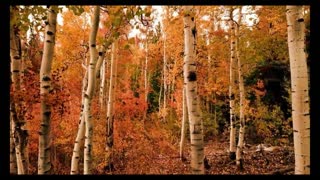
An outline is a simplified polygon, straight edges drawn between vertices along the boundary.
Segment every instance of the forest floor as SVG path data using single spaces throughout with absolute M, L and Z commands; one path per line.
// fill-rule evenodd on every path
M 190 143 L 186 143 L 184 151 L 186 159 L 183 162 L 179 157 L 179 144 L 176 142 L 170 142 L 169 135 L 164 134 L 167 131 L 161 131 L 157 132 L 154 128 L 140 128 L 140 133 L 134 134 L 129 135 L 131 144 L 126 140 L 122 138 L 121 142 L 129 146 L 123 147 L 117 147 L 118 151 L 114 158 L 114 165 L 115 169 L 112 173 L 104 171 L 99 173 L 105 174 L 190 174 L 191 170 L 190 165 Z M 205 164 L 206 170 L 206 174 L 258 174 L 293 174 L 294 162 L 294 154 L 292 146 L 265 146 L 269 147 L 263 150 L 257 148 L 259 144 L 253 145 L 246 144 L 244 148 L 244 156 L 243 170 L 238 170 L 235 161 L 230 160 L 227 150 L 229 146 L 227 138 L 219 138 L 219 140 L 210 140 L 205 143 L 205 154 L 207 161 Z
M 93 159 L 93 169 L 92 174 L 97 174 L 101 175 L 110 174 L 133 174 L 137 175 L 154 174 L 161 174 L 165 175 L 170 174 L 191 174 L 190 159 L 190 143 L 187 137 L 184 149 L 184 160 L 182 161 L 179 156 L 180 127 L 177 125 L 171 126 L 167 123 L 156 121 L 149 121 L 149 123 L 145 123 L 141 121 L 127 119 L 123 120 L 115 121 L 113 157 L 113 169 L 111 171 L 105 167 L 104 153 L 105 137 L 105 129 L 101 126 L 97 126 L 96 132 L 94 138 Z M 205 164 L 206 170 L 205 174 L 221 175 L 246 174 L 293 174 L 294 162 L 294 153 L 292 145 L 271 146 L 269 145 L 263 150 L 258 148 L 259 144 L 245 144 L 243 157 L 244 159 L 243 170 L 238 170 L 234 160 L 230 160 L 228 150 L 229 146 L 228 137 L 228 131 L 222 135 L 213 137 L 205 137 L 204 153 L 206 158 Z M 71 158 L 72 153 L 62 153 L 57 153 L 56 163 L 54 174 L 69 174 Z M 30 174 L 37 174 L 37 154 L 30 154 Z M 80 172 L 83 172 L 83 159 L 80 160 Z M 68 152 L 72 151 L 73 146 L 70 146 Z
M 244 168 L 242 171 L 237 168 L 235 161 L 230 160 L 228 152 L 225 151 L 228 147 L 228 143 L 218 142 L 217 141 L 213 142 L 212 141 L 206 144 L 205 152 L 207 160 L 206 167 L 206 174 L 217 174 L 215 175 L 224 174 L 224 175 L 229 174 L 293 174 L 294 160 L 294 156 L 293 149 L 287 147 L 281 148 L 277 148 L 272 151 L 259 151 L 254 148 L 246 148 L 244 152 Z M 145 172 L 152 174 L 190 174 L 190 157 L 189 152 L 186 156 L 186 160 L 182 161 L 178 156 L 168 156 L 168 154 L 159 154 L 158 157 L 154 157 L 155 162 L 150 162 L 149 166 L 144 167 L 147 169 L 140 169 L 142 174 Z M 127 174 L 127 172 L 121 170 L 113 172 L 116 174 Z M 174 154 L 178 155 L 179 151 L 177 150 Z

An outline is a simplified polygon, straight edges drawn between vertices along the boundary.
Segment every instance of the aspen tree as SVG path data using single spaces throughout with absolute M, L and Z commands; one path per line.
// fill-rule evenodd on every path
M 108 169 L 112 170 L 113 168 L 112 158 L 113 140 L 113 134 L 114 114 L 114 105 L 115 93 L 116 73 L 118 44 L 117 40 L 112 44 L 111 61 L 110 67 L 111 65 L 110 76 L 109 95 L 108 100 L 107 115 L 107 119 L 106 117 L 107 123 L 106 134 L 107 134 L 105 154 L 106 165 L 106 169 Z
M 92 158 L 92 146 L 93 126 L 91 112 L 91 102 L 94 92 L 95 83 L 96 79 L 96 68 L 97 56 L 96 41 L 97 31 L 99 26 L 100 12 L 100 7 L 98 6 L 94 6 L 94 10 L 93 14 L 91 30 L 89 38 L 89 44 L 90 60 L 88 68 L 88 86 L 85 94 L 84 105 L 85 128 L 85 134 L 84 155 L 84 174 L 91 174 Z
M 80 118 L 79 122 L 77 135 L 75 140 L 73 152 L 71 164 L 71 174 L 80 174 L 79 169 L 80 151 L 81 143 L 82 143 L 84 139 L 85 127 L 85 122 L 83 113 L 84 105 L 85 90 L 86 90 L 88 83 L 88 72 L 86 68 L 85 75 L 82 82 L 82 93 Z
M 81 145 L 84 141 L 85 125 L 85 121 L 83 112 L 84 108 L 84 100 L 85 94 L 88 84 L 88 71 L 87 66 L 89 59 L 87 56 L 87 53 L 90 47 L 83 45 L 84 49 L 84 55 L 85 53 L 84 61 L 82 64 L 83 69 L 85 70 L 84 75 L 82 82 L 82 87 L 81 104 L 80 108 L 81 108 L 79 121 L 77 135 L 75 141 L 74 146 L 71 163 L 71 167 L 70 174 L 74 175 L 75 174 L 80 174 L 79 166 L 80 154 L 80 149 Z
M 243 147 L 244 143 L 245 125 L 245 119 L 244 117 L 245 109 L 244 105 L 245 97 L 243 78 L 242 69 L 242 63 L 240 58 L 239 41 L 240 40 L 239 35 L 240 25 L 242 17 L 242 5 L 239 9 L 239 15 L 238 20 L 236 24 L 235 34 L 236 38 L 235 44 L 237 60 L 238 64 L 238 71 L 240 100 L 240 117 L 239 122 L 240 120 L 239 136 L 236 154 L 236 163 L 239 169 L 243 169 Z
M 26 129 L 26 122 L 24 117 L 22 113 L 23 103 L 21 99 L 21 84 L 22 78 L 21 67 L 22 63 L 21 50 L 21 45 L 19 34 L 16 33 L 16 28 L 13 23 L 10 27 L 10 46 L 11 68 L 11 78 L 13 94 L 13 98 L 10 104 L 10 133 L 11 131 L 10 138 L 10 148 L 12 148 L 10 151 L 12 156 L 10 156 L 10 163 L 12 163 L 12 172 L 16 171 L 19 174 L 28 174 L 28 155 L 27 151 L 28 137 L 28 132 Z M 11 12 L 10 16 L 14 16 L 16 14 L 13 12 Z
M 239 81 L 240 101 L 240 122 L 239 135 L 237 148 L 236 153 L 236 163 L 239 169 L 243 169 L 243 147 L 244 143 L 245 127 L 245 120 L 244 115 L 245 111 L 244 106 L 245 96 L 244 84 L 243 80 L 242 67 L 240 56 L 239 43 L 239 33 L 240 25 L 242 17 L 242 5 L 239 9 L 239 12 L 238 21 L 236 24 L 235 34 L 236 40 L 235 39 L 236 56 L 238 64 L 238 77 Z
M 104 95 L 105 77 L 105 55 L 106 51 L 105 50 L 105 46 L 100 46 L 102 47 L 98 48 L 98 57 L 99 55 L 96 65 L 96 77 L 98 81 L 100 77 L 100 85 L 98 82 L 97 85 L 99 85 L 99 100 L 100 108 L 102 111 L 104 104 Z
M 163 26 L 163 42 L 164 40 L 163 47 L 163 62 L 164 60 L 163 69 L 163 107 L 165 114 L 163 116 L 163 120 L 165 123 L 166 119 L 166 112 L 167 112 L 166 108 L 167 100 L 166 101 L 167 95 L 167 65 L 166 48 L 166 34 Z
M 146 54 L 145 61 L 144 76 L 144 82 L 145 98 L 146 108 L 144 114 L 144 121 L 146 118 L 148 107 L 148 33 L 146 36 Z
M 56 13 L 57 6 L 50 6 L 48 10 L 48 18 L 46 22 L 45 33 L 44 49 L 41 63 L 40 74 L 40 84 L 41 106 L 41 121 L 39 135 L 39 145 L 38 168 L 38 174 L 50 174 L 52 171 L 52 165 L 50 157 L 51 143 L 50 134 L 51 136 L 51 106 L 48 101 L 49 95 L 52 91 L 51 80 L 51 69 L 55 43 L 56 29 L 57 11 Z
M 288 42 L 290 65 L 291 81 L 292 103 L 292 113 L 293 127 L 294 141 L 295 163 L 295 174 L 310 174 L 310 128 L 309 95 L 307 63 L 306 59 L 305 44 L 305 24 L 303 14 L 303 6 L 286 6 L 286 12 L 288 35 Z
M 106 65 L 107 61 L 105 59 L 102 64 L 102 66 L 100 70 L 100 76 L 101 78 L 99 92 L 99 98 L 100 110 L 104 110 L 105 108 L 105 89 L 106 81 L 105 77 L 106 71 Z M 100 54 L 99 55 L 100 57 Z
M 188 112 L 190 133 L 191 141 L 191 166 L 193 174 L 204 174 L 204 151 L 203 128 L 201 114 L 199 106 L 199 102 L 197 92 L 197 83 L 196 64 L 195 60 L 196 46 L 196 31 L 194 13 L 194 8 L 190 6 L 185 6 L 184 9 L 184 19 L 183 17 L 184 25 L 184 67 L 183 72 L 184 78 L 184 82 L 186 89 L 186 96 Z
M 230 7 L 230 20 L 229 24 L 230 26 L 231 46 L 230 70 L 229 95 L 230 118 L 230 139 L 229 156 L 231 160 L 237 159 L 236 158 L 236 135 L 235 116 L 235 79 L 236 81 L 235 75 L 235 71 L 236 67 L 235 62 L 236 64 L 235 46 L 235 42 L 234 29 L 235 29 L 233 19 L 233 13 L 234 9 Z

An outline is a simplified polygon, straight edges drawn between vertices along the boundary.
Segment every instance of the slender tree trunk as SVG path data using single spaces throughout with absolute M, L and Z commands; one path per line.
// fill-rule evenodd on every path
M 19 122 L 19 116 L 17 113 L 14 103 L 11 103 L 10 111 L 12 123 L 13 142 L 15 155 L 14 159 L 17 161 L 13 163 L 17 164 L 16 165 L 17 169 L 17 174 L 28 174 L 28 163 L 27 159 L 28 159 L 26 147 L 27 147 L 27 139 L 24 137 L 27 137 L 27 131 L 22 129 L 22 127 L 20 123 Z
M 20 112 L 20 116 L 19 116 L 22 133 L 21 131 L 22 137 L 21 142 L 24 142 L 22 146 L 21 145 L 22 157 L 23 161 L 25 170 L 25 174 L 29 174 L 29 152 L 28 148 L 29 140 L 29 131 L 27 127 L 27 122 L 25 118 L 25 114 L 26 112 L 25 107 L 27 107 L 27 103 L 23 100 L 19 101 Z M 22 42 L 20 38 L 21 37 L 17 38 L 19 45 L 20 52 L 21 57 L 20 74 L 20 92 L 26 92 L 25 77 L 25 72 L 26 68 L 25 61 L 25 55 L 24 55 L 26 50 L 25 47 L 25 45 L 21 45 Z M 23 112 L 22 110 L 23 108 Z
M 17 172 L 17 164 L 15 148 L 14 137 L 14 132 L 13 119 L 12 115 L 13 116 L 11 111 L 12 111 L 11 109 L 13 106 L 14 105 L 10 106 L 10 174 L 17 174 L 18 170 Z
M 105 67 L 106 73 L 106 80 L 105 78 L 106 84 L 104 93 L 105 95 L 105 109 L 104 109 L 106 113 L 107 113 L 109 98 L 109 92 L 110 82 L 110 78 L 111 62 L 109 64 L 108 61 L 106 61 L 106 69 Z M 110 59 L 112 58 L 108 56 L 108 59 Z M 109 78 L 108 78 L 107 74 L 108 75 L 109 72 Z
M 305 26 L 303 14 L 302 10 L 302 6 L 287 6 L 286 17 L 287 15 L 288 33 L 288 42 L 290 62 L 291 81 L 292 101 L 292 112 L 293 126 L 294 140 L 295 162 L 295 174 L 310 174 L 310 126 L 309 97 L 308 93 L 309 89 L 308 84 L 308 78 L 306 58 L 305 48 Z
M 164 53 L 163 58 L 164 62 L 163 67 L 163 108 L 165 112 L 163 116 L 163 120 L 165 123 L 166 119 L 166 111 L 167 113 L 166 106 L 167 102 L 166 98 L 167 94 L 167 66 L 166 49 L 166 38 L 165 31 L 164 33 L 163 31 L 164 37 L 164 43 L 163 50 L 164 48 L 163 53 Z M 163 30 L 164 31 L 164 27 Z
M 162 91 L 163 85 L 162 87 L 163 77 L 162 75 L 162 79 L 160 85 L 160 89 L 158 101 L 159 103 L 159 107 L 158 105 L 159 109 L 159 114 L 161 111 L 161 101 Z
M 230 139 L 229 156 L 231 160 L 235 160 L 236 158 L 236 135 L 235 116 L 235 69 L 236 68 L 235 65 L 236 58 L 235 51 L 235 41 L 234 32 L 235 26 L 234 28 L 234 23 L 231 19 L 230 21 L 230 25 L 231 29 L 230 28 L 231 44 L 231 50 L 230 69 L 230 73 L 229 92 L 229 97 L 230 117 Z M 233 10 L 231 7 L 230 13 L 230 17 L 232 20 L 233 14 Z
M 191 166 L 193 174 L 204 174 L 204 152 L 203 131 L 203 127 L 200 109 L 199 108 L 199 104 L 197 92 L 197 83 L 195 55 L 196 47 L 196 29 L 194 20 L 194 15 L 192 15 L 193 8 L 190 6 L 185 6 L 184 24 L 184 41 L 185 45 L 184 64 L 184 83 L 186 87 L 186 95 L 188 111 L 189 123 L 191 138 Z
M 238 65 L 238 75 L 239 81 L 240 101 L 240 123 L 239 136 L 237 148 L 236 153 L 236 163 L 239 169 L 243 169 L 243 147 L 244 143 L 245 127 L 245 121 L 244 117 L 245 109 L 244 104 L 245 98 L 244 93 L 245 95 L 244 89 L 244 85 L 242 71 L 242 66 L 240 57 L 239 42 L 239 31 L 242 15 L 242 5 L 239 10 L 240 15 L 238 21 L 236 28 L 236 34 L 235 32 L 236 39 L 236 43 L 235 45 L 236 49 L 236 53 Z
M 101 79 L 100 86 L 99 99 L 100 107 L 100 111 L 104 111 L 105 107 L 105 88 L 106 82 L 105 78 L 106 64 L 107 63 L 106 60 L 105 60 L 102 65 L 101 69 L 100 70 L 100 75 Z
M 11 25 L 10 30 L 10 46 L 11 68 L 11 72 L 12 90 L 13 94 L 10 105 L 11 111 L 11 118 L 13 141 L 11 145 L 15 145 L 13 146 L 16 158 L 12 157 L 12 162 L 15 158 L 17 169 L 17 174 L 28 174 L 28 155 L 27 151 L 28 137 L 28 132 L 26 128 L 26 122 L 24 118 L 23 109 L 23 103 L 21 87 L 21 80 L 22 82 L 21 73 L 21 66 L 22 62 L 21 55 L 21 44 L 19 35 L 15 33 L 15 27 Z M 15 12 L 11 12 L 11 16 L 13 16 Z
M 105 47 L 103 46 L 99 48 L 98 53 L 99 56 L 96 64 L 96 77 L 99 77 L 100 72 L 102 64 L 104 63 L 105 53 L 106 53 L 105 51 Z
M 186 89 L 184 85 L 183 90 L 183 99 L 182 114 L 183 114 L 182 119 L 181 133 L 180 150 L 180 157 L 182 161 L 184 158 L 183 151 L 185 142 L 186 134 L 186 125 L 188 118 L 187 113 L 188 109 L 187 111 L 186 96 Z
M 84 107 L 84 103 L 85 93 L 88 83 L 88 73 L 87 68 L 83 79 L 82 86 L 82 93 L 81 108 L 80 117 L 79 121 L 78 130 L 76 138 L 74 145 L 73 153 L 72 157 L 71 166 L 71 172 L 69 172 L 73 175 L 76 174 L 80 174 L 79 168 L 80 152 L 80 148 L 82 143 L 84 139 L 85 127 L 85 121 L 83 113 Z
M 104 46 L 99 47 L 101 48 L 97 48 L 98 50 L 98 56 L 99 54 L 98 59 L 96 65 L 96 78 L 95 89 L 98 89 L 99 93 L 99 105 L 101 101 L 102 102 L 100 94 L 102 77 L 101 73 L 102 69 L 101 66 L 103 66 L 104 60 L 104 55 L 105 53 Z
M 38 174 L 48 174 L 52 173 L 52 165 L 50 157 L 51 141 L 50 137 L 51 131 L 51 106 L 48 98 L 52 90 L 51 83 L 51 69 L 54 50 L 55 41 L 57 12 L 54 11 L 53 6 L 48 9 L 48 19 L 46 23 L 45 32 L 45 41 L 43 54 L 40 71 L 40 84 L 41 106 L 41 123 L 39 135 L 39 145 L 38 168 Z
M 17 129 L 17 123 L 16 123 L 18 120 L 18 116 L 16 112 L 15 106 L 13 102 L 11 102 L 10 110 L 10 114 L 12 122 L 12 126 L 13 140 L 14 150 L 15 154 L 13 155 L 16 157 L 12 158 L 16 160 L 16 162 L 15 163 L 17 167 L 17 174 L 24 174 L 23 169 L 23 165 L 20 151 L 19 138 L 19 133 Z
M 96 77 L 96 68 L 97 56 L 96 41 L 97 31 L 99 26 L 100 12 L 100 7 L 98 6 L 94 6 L 94 10 L 93 15 L 91 30 L 89 38 L 89 42 L 90 60 L 88 68 L 88 86 L 85 95 L 84 104 L 85 128 L 85 134 L 84 155 L 84 174 L 91 174 L 92 158 L 92 143 L 93 129 L 93 125 L 91 115 L 91 102 L 94 92 Z
M 171 102 L 174 102 L 174 93 L 172 92 L 175 92 L 175 77 L 174 76 L 176 75 L 173 75 L 172 80 L 171 89 L 171 93 L 170 91 L 171 95 Z M 173 69 L 176 69 L 177 63 L 177 62 L 174 58 L 174 64 Z
M 106 133 L 107 135 L 106 140 L 106 144 L 105 155 L 106 165 L 105 169 L 112 170 L 113 170 L 113 159 L 112 161 L 113 156 L 112 152 L 113 144 L 113 136 L 114 112 L 114 107 L 115 92 L 116 70 L 117 62 L 118 40 L 117 40 L 112 44 L 111 61 L 110 81 L 109 90 L 109 96 L 108 101 L 107 118 L 106 116 L 107 124 Z
M 145 100 L 146 108 L 144 113 L 144 117 L 143 119 L 145 120 L 147 115 L 148 105 L 148 72 L 147 74 L 148 70 L 148 35 L 146 38 L 146 55 L 145 62 L 144 77 L 144 84 L 145 96 Z

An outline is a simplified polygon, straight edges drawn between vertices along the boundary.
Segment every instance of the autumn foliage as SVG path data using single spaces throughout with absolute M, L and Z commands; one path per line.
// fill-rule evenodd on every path
M 93 138 L 93 174 L 190 174 L 190 133 L 187 129 L 186 160 L 181 161 L 178 155 L 182 114 L 183 64 L 184 53 L 183 10 L 179 7 L 163 6 L 163 14 L 155 15 L 155 10 L 148 6 L 144 9 L 139 6 L 128 6 L 124 14 L 122 6 L 101 6 L 101 19 L 98 31 L 97 46 L 106 46 L 105 65 L 106 88 L 104 93 L 107 99 L 108 94 L 110 75 L 111 44 L 115 39 L 119 39 L 114 111 L 114 171 L 105 168 L 106 118 L 107 108 L 101 109 L 99 102 L 99 89 L 100 81 L 97 82 L 91 106 L 94 127 Z M 293 164 L 291 107 L 288 69 L 289 65 L 286 31 L 285 6 L 263 6 L 255 10 L 256 23 L 249 28 L 244 26 L 240 28 L 240 48 L 246 92 L 245 107 L 247 128 L 245 139 L 248 154 L 244 154 L 246 171 L 239 172 L 233 167 L 233 163 L 225 157 L 228 148 L 229 128 L 230 123 L 229 102 L 230 33 L 223 17 L 224 8 L 219 6 L 194 6 L 197 10 L 195 15 L 197 30 L 196 59 L 199 105 L 204 126 L 205 154 L 210 168 L 205 171 L 209 174 L 247 174 L 267 173 L 277 168 L 289 167 Z M 70 174 L 72 152 L 80 118 L 82 86 L 84 76 L 89 63 L 89 36 L 92 10 L 91 6 L 84 6 L 80 9 L 61 9 L 58 13 L 63 21 L 57 25 L 56 40 L 52 70 L 52 91 L 47 99 L 52 107 L 51 120 L 52 142 L 50 151 L 54 174 Z M 23 75 L 21 80 L 23 89 L 16 93 L 11 86 L 10 100 L 16 102 L 24 102 L 21 112 L 26 120 L 29 133 L 28 146 L 30 174 L 37 174 L 38 151 L 40 120 L 40 90 L 39 73 L 43 48 L 43 33 L 34 23 L 32 35 L 28 35 L 27 31 L 22 28 L 19 34 L 22 40 Z M 258 144 L 268 144 L 287 148 L 276 151 L 274 158 L 271 152 L 264 154 L 257 154 L 251 149 Z M 148 58 L 148 101 L 145 103 L 144 72 L 146 55 Z M 30 7 L 19 11 L 24 16 L 34 13 Z M 239 119 L 239 97 L 235 97 L 236 107 L 236 119 Z M 280 75 L 273 78 L 266 72 L 272 68 Z M 80 158 L 80 172 L 83 173 L 83 149 Z M 130 36 L 131 29 L 141 29 L 139 34 Z M 167 64 L 163 61 L 164 42 L 165 40 Z M 163 66 L 167 69 L 166 83 L 164 81 Z M 151 20 L 161 17 L 161 23 L 157 24 Z M 167 98 L 166 108 L 163 108 L 163 95 Z M 164 83 L 168 88 L 168 92 L 164 95 Z M 277 160 L 281 160 L 282 164 L 276 167 Z M 151 23 L 147 31 L 146 22 Z M 265 163 L 264 167 L 257 166 L 260 163 Z M 148 55 L 146 51 L 146 43 L 148 43 Z M 280 89 L 277 94 L 275 88 Z M 209 16 L 207 21 L 204 16 Z M 276 94 L 279 98 L 273 98 Z M 235 126 L 239 127 L 239 121 Z

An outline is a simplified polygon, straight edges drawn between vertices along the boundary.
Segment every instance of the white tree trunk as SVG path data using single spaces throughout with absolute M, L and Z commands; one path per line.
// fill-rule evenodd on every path
M 182 118 L 181 133 L 180 150 L 180 157 L 182 161 L 184 158 L 183 151 L 185 142 L 186 134 L 186 125 L 188 118 L 187 113 L 188 109 L 187 111 L 186 96 L 186 89 L 184 85 L 183 90 L 183 95 L 182 99 L 183 97 L 182 112 Z
M 106 69 L 106 65 L 107 61 L 105 61 L 107 60 L 103 61 L 102 66 L 100 70 L 100 74 L 101 80 L 100 84 L 99 99 L 100 109 L 102 112 L 105 108 L 105 88 L 106 82 L 105 77 Z
M 144 114 L 144 121 L 146 118 L 148 107 L 148 35 L 146 38 L 146 55 L 145 62 L 144 77 L 144 84 L 145 94 L 145 98 L 146 108 Z
M 98 77 L 101 69 L 102 64 L 104 63 L 105 51 L 105 47 L 103 46 L 101 46 L 98 51 L 98 55 L 99 55 L 96 65 L 96 77 Z
M 106 117 L 107 123 L 107 131 L 106 144 L 105 155 L 106 165 L 106 169 L 112 170 L 113 168 L 112 154 L 113 142 L 113 134 L 114 114 L 114 108 L 115 90 L 117 61 L 118 41 L 117 39 L 112 45 L 111 60 L 110 82 L 109 89 L 108 105 L 107 110 L 107 119 Z
M 108 62 L 106 59 L 105 70 L 106 71 L 105 75 L 106 73 L 105 77 L 106 75 L 105 80 L 105 87 L 104 91 L 105 101 L 104 99 L 105 103 L 104 101 L 105 105 L 105 109 L 104 109 L 107 114 L 108 103 L 109 101 L 109 95 L 108 97 L 109 93 L 110 79 L 109 77 L 108 79 L 108 75 L 107 77 L 108 73 L 110 78 L 111 62 Z M 108 59 L 111 59 L 111 55 L 110 53 L 110 58 L 108 55 Z M 108 72 L 109 69 L 109 74 Z
M 195 42 L 196 34 L 196 29 L 194 20 L 193 9 L 191 6 L 185 6 L 184 13 L 184 42 L 185 46 L 184 63 L 184 83 L 186 87 L 186 95 L 188 112 L 190 132 L 191 136 L 191 166 L 193 174 L 204 174 L 204 152 L 203 131 L 203 127 L 200 109 L 198 104 L 197 87 L 196 64 L 195 60 L 196 40 Z
M 171 86 L 171 91 L 170 89 L 171 97 L 171 102 L 175 101 L 174 100 L 174 93 L 172 92 L 175 92 L 175 77 L 174 76 L 176 75 L 173 75 Z M 173 69 L 176 69 L 177 64 L 177 60 L 175 58 L 174 60 L 174 64 Z M 171 114 L 172 116 L 172 113 Z
M 234 160 L 236 157 L 236 135 L 235 116 L 235 71 L 236 67 L 235 64 L 236 60 L 235 49 L 235 41 L 234 32 L 235 26 L 234 28 L 234 23 L 231 19 L 230 21 L 230 25 L 231 47 L 230 69 L 230 73 L 229 92 L 229 97 L 230 117 L 230 139 L 229 156 L 231 160 Z M 232 18 L 233 14 L 233 10 L 231 7 L 230 18 Z
M 28 174 L 28 155 L 27 151 L 28 137 L 28 132 L 26 129 L 26 122 L 24 118 L 23 109 L 23 103 L 21 97 L 21 83 L 22 79 L 21 72 L 21 63 L 22 65 L 20 38 L 18 34 L 16 34 L 13 25 L 10 28 L 10 46 L 11 68 L 11 77 L 12 85 L 11 83 L 12 88 L 13 96 L 11 100 L 10 105 L 11 124 L 12 128 L 11 129 L 13 137 L 13 142 L 9 145 L 13 145 L 14 150 L 11 152 L 14 152 L 16 157 L 12 157 L 12 161 L 15 165 L 17 168 L 17 174 Z M 14 15 L 14 12 L 11 12 L 11 15 Z
M 160 86 L 159 99 L 158 97 L 159 106 L 158 104 L 159 110 L 159 114 L 161 111 L 161 101 L 162 91 L 163 85 L 162 87 L 163 77 L 162 75 Z
M 12 157 L 12 161 L 16 162 L 12 162 L 13 168 L 17 168 L 17 174 L 28 174 L 28 170 L 27 151 L 26 146 L 27 148 L 27 138 L 26 140 L 27 135 L 27 131 L 22 129 L 20 124 L 18 115 L 16 111 L 14 103 L 11 103 L 10 109 L 11 123 L 13 139 L 12 146 L 13 144 L 13 150 L 9 152 L 15 152 L 14 157 Z
M 293 126 L 294 140 L 295 162 L 295 174 L 310 174 L 310 130 L 309 99 L 308 90 L 309 92 L 308 82 L 308 78 L 306 58 L 305 47 L 305 26 L 302 9 L 302 6 L 287 6 L 287 12 L 286 10 L 288 29 L 288 41 L 290 64 L 291 80 L 292 102 L 292 114 Z
M 74 145 L 73 153 L 72 157 L 71 166 L 71 172 L 70 172 L 72 175 L 80 173 L 79 168 L 80 152 L 80 148 L 82 143 L 84 139 L 85 125 L 85 121 L 83 113 L 84 105 L 84 101 L 85 93 L 88 83 L 88 72 L 86 69 L 85 75 L 83 79 L 82 86 L 82 93 L 81 108 L 80 117 L 76 139 Z
M 15 161 L 14 163 L 13 161 L 13 166 L 17 166 L 14 168 L 17 168 L 16 171 L 17 174 L 23 174 L 23 164 L 21 160 L 22 159 L 21 157 L 20 148 L 15 144 L 19 144 L 19 138 L 18 134 L 16 130 L 16 122 L 18 118 L 17 119 L 17 115 L 15 111 L 15 107 L 13 104 L 10 108 L 11 114 L 10 112 L 12 122 L 13 144 L 13 150 L 11 150 L 15 153 L 13 158 L 11 159 Z
M 38 168 L 38 174 L 50 174 L 52 171 L 52 165 L 50 157 L 51 141 L 50 136 L 51 132 L 50 128 L 51 122 L 51 106 L 48 101 L 48 97 L 52 90 L 51 83 L 51 70 L 52 62 L 54 51 L 56 31 L 56 25 L 57 13 L 53 9 L 52 5 L 48 10 L 48 19 L 46 23 L 45 31 L 45 35 L 44 48 L 43 55 L 41 63 L 40 76 L 40 84 L 41 106 L 41 122 L 39 136 L 39 145 Z
M 98 51 L 98 59 L 96 65 L 96 82 L 95 86 L 99 91 L 99 105 L 101 101 L 102 103 L 101 97 L 103 96 L 100 96 L 100 92 L 102 84 L 101 85 L 102 77 L 102 70 L 101 66 L 103 66 L 104 62 L 105 48 L 104 46 L 100 46 L 98 49 L 97 47 Z
M 100 12 L 100 7 L 98 6 L 94 6 L 94 10 L 93 14 L 91 30 L 89 38 L 90 60 L 88 68 L 88 86 L 85 95 L 84 105 L 85 127 L 85 134 L 84 155 L 84 174 L 91 174 L 92 156 L 92 143 L 93 129 L 93 125 L 91 117 L 91 102 L 94 92 L 96 77 L 96 68 L 97 56 L 96 41 L 97 31 L 99 26 Z
M 164 62 L 163 67 L 163 108 L 165 112 L 163 116 L 163 120 L 165 123 L 166 119 L 166 111 L 167 113 L 166 107 L 167 101 L 166 103 L 167 99 L 166 101 L 167 93 L 167 66 L 166 49 L 166 35 L 164 30 L 164 26 L 163 29 L 164 42 L 163 51 L 163 55 L 164 53 L 163 58 Z
M 236 44 L 235 42 L 237 60 L 238 64 L 238 75 L 239 81 L 240 101 L 240 119 L 239 117 L 240 123 L 239 136 L 237 148 L 236 153 L 236 163 L 239 169 L 243 169 L 243 147 L 244 143 L 245 127 L 245 121 L 244 117 L 245 109 L 244 105 L 245 97 L 243 77 L 242 70 L 242 66 L 240 57 L 239 42 L 239 31 L 242 15 L 242 5 L 239 10 L 240 14 L 236 28 L 235 37 L 236 35 Z

